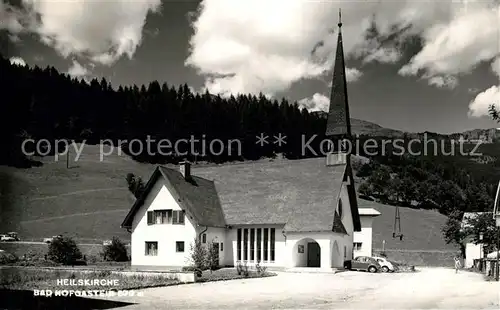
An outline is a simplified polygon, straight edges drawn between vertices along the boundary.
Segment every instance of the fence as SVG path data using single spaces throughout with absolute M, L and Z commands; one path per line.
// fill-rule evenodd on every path
M 474 264 L 473 268 L 478 271 L 490 277 L 494 278 L 496 277 L 499 270 L 497 267 L 497 260 L 495 259 L 474 259 Z

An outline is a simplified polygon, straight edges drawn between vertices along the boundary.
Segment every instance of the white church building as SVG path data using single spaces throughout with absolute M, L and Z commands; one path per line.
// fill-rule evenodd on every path
M 258 262 L 264 266 L 278 268 L 311 267 L 324 269 L 343 268 L 345 261 L 353 259 L 354 233 L 361 233 L 362 242 L 371 253 L 371 221 L 367 220 L 369 238 L 363 235 L 350 160 L 350 155 L 339 150 L 321 158 L 223 165 L 209 168 L 193 168 L 189 162 L 182 162 L 178 168 L 156 167 L 141 197 L 137 199 L 121 225 L 131 233 L 131 263 L 134 268 L 176 269 L 191 264 L 190 250 L 195 240 L 217 248 L 219 266 L 254 265 Z M 331 102 L 327 123 L 326 136 L 333 142 L 352 138 L 347 94 L 341 32 L 339 31 L 332 88 Z

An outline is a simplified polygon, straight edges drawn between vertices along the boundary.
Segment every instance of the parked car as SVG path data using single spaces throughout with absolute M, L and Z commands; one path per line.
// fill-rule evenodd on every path
M 6 239 L 3 241 L 19 241 L 18 233 L 16 232 L 8 232 L 7 234 L 3 235 L 2 236 L 3 239 Z
M 17 240 L 13 237 L 8 235 L 3 235 L 0 239 L 0 241 L 7 242 L 12 242 Z
M 355 259 L 351 261 L 351 270 L 367 271 L 373 273 L 375 273 L 382 269 L 382 266 L 373 258 L 365 256 L 360 256 L 355 258 Z
M 107 246 L 112 244 L 112 240 L 107 240 L 103 241 L 103 246 Z
M 386 258 L 382 257 L 374 256 L 371 258 L 374 258 L 381 266 L 381 271 L 384 272 L 394 272 L 395 270 L 395 266 L 389 261 Z
M 44 238 L 43 241 L 45 243 L 50 243 L 54 241 L 55 239 L 62 238 L 62 235 L 55 235 L 57 236 L 53 236 L 48 238 Z

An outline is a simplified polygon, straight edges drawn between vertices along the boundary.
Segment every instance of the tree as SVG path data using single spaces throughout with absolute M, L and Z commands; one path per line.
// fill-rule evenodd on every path
M 478 215 L 474 217 L 470 218 L 466 221 L 467 226 L 464 230 L 464 236 L 468 237 L 475 245 L 480 243 L 484 244 L 484 249 L 486 252 L 490 252 L 496 249 L 497 239 L 497 235 L 500 228 L 496 227 L 495 220 L 490 212 L 486 212 L 482 213 L 478 213 Z M 482 233 L 482 240 L 480 240 L 480 236 Z
M 207 259 L 207 263 L 210 270 L 216 270 L 219 266 L 219 252 L 218 254 L 219 249 L 220 248 L 216 247 L 214 243 L 210 242 L 209 244 L 208 242 Z
M 497 109 L 494 104 L 491 104 L 489 107 L 489 113 L 491 118 L 495 121 L 500 122 L 500 114 L 498 110 Z
M 128 173 L 126 177 L 126 180 L 128 184 L 128 188 L 131 193 L 137 198 L 141 197 L 140 196 L 143 192 L 145 188 L 145 185 L 141 177 L 137 176 L 136 176 L 132 173 Z
M 449 215 L 447 220 L 445 224 L 442 228 L 442 232 L 446 243 L 450 244 L 454 244 L 460 247 L 461 253 L 464 258 L 465 256 L 465 246 L 463 242 L 465 235 L 461 229 L 461 225 L 463 213 L 459 211 L 454 211 Z
M 104 260 L 107 261 L 112 261 L 121 262 L 128 261 L 128 257 L 127 250 L 125 245 L 119 238 L 115 237 L 113 237 L 111 243 L 112 244 L 106 245 L 103 247 L 103 251 L 101 254 Z
M 66 265 L 73 265 L 78 260 L 82 258 L 81 252 L 76 243 L 72 238 L 68 237 L 62 237 L 56 238 L 49 244 L 48 252 L 47 254 L 49 259 L 55 262 L 60 263 Z
M 199 238 L 196 238 L 192 244 L 191 243 L 190 252 L 190 262 L 191 264 L 198 276 L 201 276 L 201 272 L 206 269 L 207 269 L 207 250 L 205 246 L 204 246 Z
M 358 188 L 358 192 L 362 195 L 367 197 L 371 195 L 372 195 L 372 190 L 370 184 L 367 183 L 369 182 L 364 181 L 366 182 L 361 183 Z

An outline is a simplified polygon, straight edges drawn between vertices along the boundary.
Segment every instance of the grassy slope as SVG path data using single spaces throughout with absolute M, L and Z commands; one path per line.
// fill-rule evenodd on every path
M 427 210 L 420 210 L 405 208 L 400 208 L 400 215 L 401 229 L 404 236 L 402 241 L 397 238 L 392 238 L 395 215 L 395 207 L 381 204 L 364 200 L 359 200 L 359 206 L 363 208 L 366 207 L 372 207 L 379 211 L 381 215 L 375 218 L 373 224 L 373 248 L 378 249 L 382 249 L 384 240 L 386 241 L 385 246 L 385 250 L 444 250 L 455 250 L 454 246 L 446 244 L 441 233 L 441 229 L 447 218 L 435 211 Z
M 71 164 L 72 169 L 66 169 L 64 158 L 57 163 L 50 159 L 45 159 L 42 167 L 27 169 L 16 169 L 8 167 L 0 167 L 0 177 L 8 181 L 2 191 L 9 193 L 0 201 L 2 205 L 0 223 L 3 231 L 18 231 L 23 239 L 37 239 L 62 233 L 78 238 L 82 243 L 98 242 L 116 235 L 128 242 L 129 234 L 120 228 L 120 224 L 133 203 L 134 199 L 127 189 L 125 175 L 130 172 L 141 176 L 147 181 L 155 166 L 134 162 L 127 157 L 115 154 L 105 157 L 104 162 L 99 161 L 99 146 L 86 146 L 83 154 L 79 161 Z M 434 211 L 401 209 L 401 223 L 405 237 L 403 241 L 391 238 L 394 219 L 394 207 L 377 204 L 373 206 L 383 214 L 374 220 L 374 248 L 382 248 L 382 240 L 386 240 L 386 249 L 433 250 L 453 249 L 444 243 L 440 230 L 446 218 Z M 361 205 L 368 203 L 373 203 L 361 201 Z
M 128 233 L 119 227 L 134 200 L 127 188 L 125 177 L 127 173 L 131 172 L 147 178 L 152 171 L 153 167 L 135 162 L 124 156 L 113 155 L 106 157 L 102 163 L 99 159 L 99 146 L 86 146 L 83 154 L 79 160 L 70 164 L 71 169 L 66 169 L 66 164 L 64 158 L 56 163 L 53 158 L 44 158 L 44 166 L 30 169 L 16 169 L 8 167 L 0 167 L 0 177 L 6 179 L 7 188 L 3 192 L 9 193 L 2 199 L 1 220 L 2 230 L 8 231 L 13 230 L 18 231 L 23 239 L 36 238 L 41 238 L 61 233 L 84 239 L 106 239 L 113 235 L 128 239 Z

